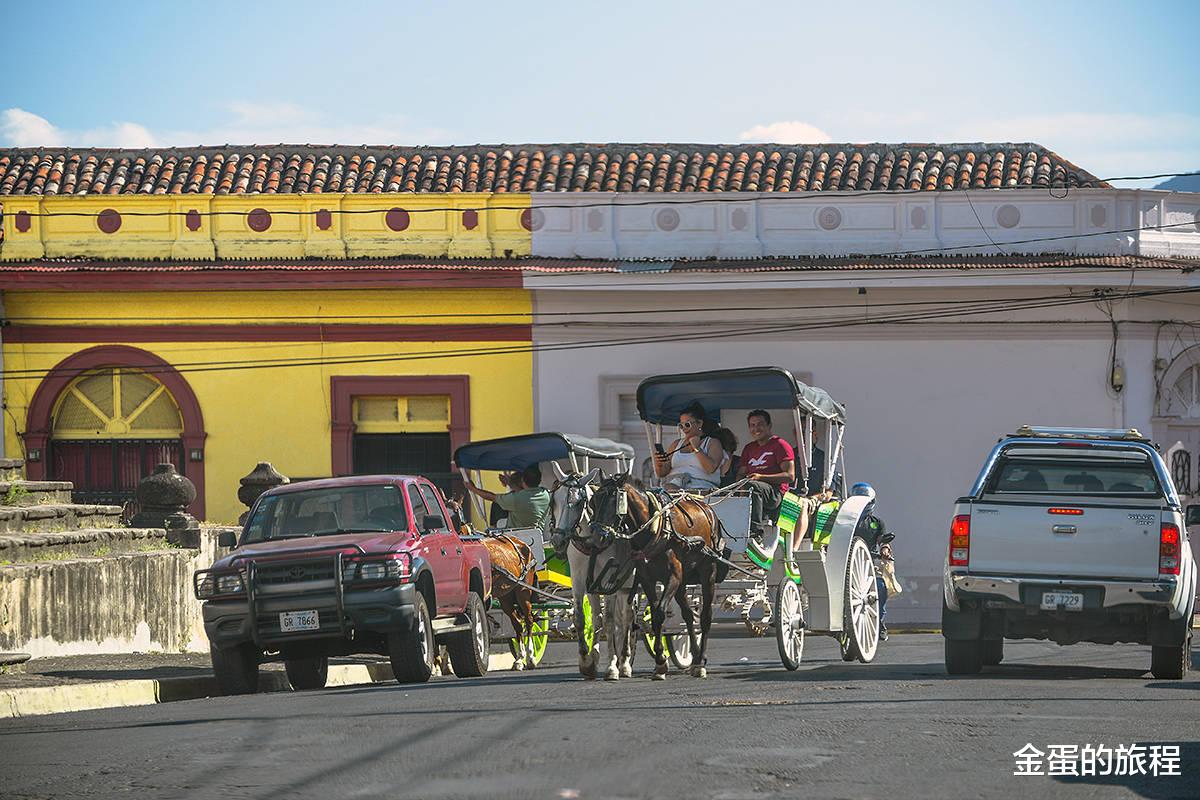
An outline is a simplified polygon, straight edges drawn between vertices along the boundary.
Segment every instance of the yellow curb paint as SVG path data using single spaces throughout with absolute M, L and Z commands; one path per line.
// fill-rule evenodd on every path
M 18 717 L 106 708 L 149 705 L 157 702 L 156 682 L 149 680 L 117 681 L 8 690 L 0 691 L 0 717 Z

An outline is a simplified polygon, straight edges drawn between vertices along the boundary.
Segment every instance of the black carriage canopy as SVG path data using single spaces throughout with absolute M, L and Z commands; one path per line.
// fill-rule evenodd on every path
M 723 409 L 751 410 L 757 408 L 799 408 L 803 414 L 845 425 L 845 408 L 822 389 L 808 386 L 797 380 L 788 370 L 777 367 L 749 367 L 693 373 L 654 376 L 641 382 L 637 392 L 637 405 L 641 420 L 653 423 L 675 423 L 684 408 L 693 402 L 699 402 L 711 417 L 718 420 Z
M 455 452 L 454 461 L 458 468 L 502 471 L 522 469 L 531 465 L 568 458 L 572 452 L 580 456 L 603 459 L 633 458 L 635 452 L 631 446 L 601 438 L 590 438 L 577 435 L 553 432 L 514 436 L 470 443 L 462 446 Z

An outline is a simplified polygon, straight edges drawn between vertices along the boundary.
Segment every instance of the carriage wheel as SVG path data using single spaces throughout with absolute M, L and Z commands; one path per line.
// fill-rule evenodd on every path
M 805 629 L 804 611 L 799 586 L 792 580 L 785 576 L 780 585 L 776 597 L 774 614 L 777 643 L 782 664 L 788 671 L 794 671 L 799 667 L 803 652 Z
M 690 640 L 686 632 L 675 635 L 664 634 L 662 637 L 667 655 L 671 663 L 680 670 L 686 670 L 691 667 L 693 659 Z M 641 625 L 643 633 L 643 642 L 648 653 L 653 659 L 655 650 L 651 615 L 649 603 L 644 593 L 639 592 L 637 600 L 638 606 L 641 610 Z
M 875 569 L 871 554 L 865 542 L 857 535 L 853 540 L 848 561 L 844 592 L 844 627 L 847 638 L 847 655 L 851 654 L 862 663 L 870 663 L 875 657 L 878 645 L 880 624 L 878 594 Z
M 538 611 L 534 613 L 533 634 L 542 634 L 532 637 L 532 654 L 534 665 L 540 664 L 547 648 L 549 625 L 549 615 L 547 611 Z M 510 652 L 514 658 L 519 657 L 518 641 L 513 639 L 509 641 Z

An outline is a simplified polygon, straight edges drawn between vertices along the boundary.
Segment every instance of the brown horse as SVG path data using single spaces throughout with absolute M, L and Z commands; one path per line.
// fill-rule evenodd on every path
M 514 660 L 514 669 L 535 668 L 532 633 L 534 622 L 532 606 L 533 588 L 537 586 L 536 559 L 530 547 L 524 542 L 512 536 L 501 534 L 484 536 L 483 541 L 488 550 L 493 570 L 493 595 L 499 602 L 502 610 L 512 622 L 517 641 L 517 654 Z
M 655 649 L 655 680 L 665 679 L 668 669 L 662 632 L 668 602 L 674 597 L 681 611 L 695 658 L 690 671 L 693 676 L 706 677 L 706 653 L 717 580 L 718 563 L 713 556 L 721 551 L 720 523 L 711 507 L 700 499 L 690 496 L 663 498 L 640 490 L 628 482 L 628 475 L 616 475 L 603 481 L 593 496 L 591 533 L 595 546 L 605 547 L 617 537 L 629 539 L 637 564 L 637 576 L 648 601 Z M 698 584 L 701 588 L 700 641 L 696 641 L 694 613 L 686 595 L 686 586 Z M 664 588 L 662 595 L 657 595 L 660 582 Z

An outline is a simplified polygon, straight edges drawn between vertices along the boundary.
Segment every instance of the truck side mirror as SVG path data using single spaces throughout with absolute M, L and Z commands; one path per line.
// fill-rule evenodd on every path
M 233 531 L 221 531 L 218 535 L 217 543 L 219 547 L 226 548 L 236 548 L 237 544 L 237 534 Z
M 1186 507 L 1185 516 L 1185 524 L 1189 527 L 1193 525 L 1200 524 L 1200 504 L 1193 504 Z
M 422 528 L 422 533 L 428 533 L 440 530 L 446 528 L 446 523 L 444 519 L 441 515 L 433 514 L 427 514 L 424 518 Z

